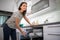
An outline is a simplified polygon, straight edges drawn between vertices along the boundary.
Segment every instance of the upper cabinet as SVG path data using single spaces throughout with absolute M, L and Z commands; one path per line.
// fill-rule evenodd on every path
M 41 0 L 34 1 L 36 0 L 31 0 L 32 4 L 33 5 L 40 1 Z
M 0 10 L 11 12 L 12 12 L 17 8 L 16 5 L 15 1 L 13 0 L 0 0 Z
M 34 13 L 44 9 L 48 7 L 49 5 L 49 0 L 37 0 L 39 1 L 35 1 L 33 2 L 32 0 L 32 13 Z

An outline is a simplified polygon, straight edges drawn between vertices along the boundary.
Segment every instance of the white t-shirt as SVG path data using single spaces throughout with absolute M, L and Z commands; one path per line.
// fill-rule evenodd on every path
M 15 18 L 15 17 L 19 18 L 20 21 L 23 17 L 23 15 L 18 11 L 16 12 L 14 12 L 10 18 L 6 21 L 7 25 L 11 28 L 16 29 Z

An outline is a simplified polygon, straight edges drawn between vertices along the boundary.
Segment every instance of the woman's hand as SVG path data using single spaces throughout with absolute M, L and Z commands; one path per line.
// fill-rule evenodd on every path
M 26 36 L 26 32 L 22 31 L 22 35 L 25 37 Z

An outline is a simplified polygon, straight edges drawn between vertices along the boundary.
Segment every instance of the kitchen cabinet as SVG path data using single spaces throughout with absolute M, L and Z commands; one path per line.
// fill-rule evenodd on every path
M 41 0 L 34 1 L 36 0 L 31 0 L 32 4 L 33 5 L 40 1 Z
M 43 27 L 44 39 L 45 40 L 60 40 L 60 24 L 54 24 L 52 25 L 44 25 Z
M 3 29 L 4 28 L 0 27 L 0 40 L 3 40 Z
M 49 0 L 39 0 L 33 5 L 32 6 L 32 13 L 34 13 L 42 10 L 48 7 L 49 5 Z
M 11 12 L 15 11 L 13 10 L 17 8 L 15 8 L 16 6 L 16 4 L 14 0 L 0 0 L 0 10 Z

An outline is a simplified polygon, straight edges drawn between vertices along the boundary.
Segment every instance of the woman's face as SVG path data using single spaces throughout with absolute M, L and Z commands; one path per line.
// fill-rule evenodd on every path
M 21 10 L 25 11 L 26 9 L 27 11 L 27 4 L 25 2 L 23 5 L 22 3 Z

